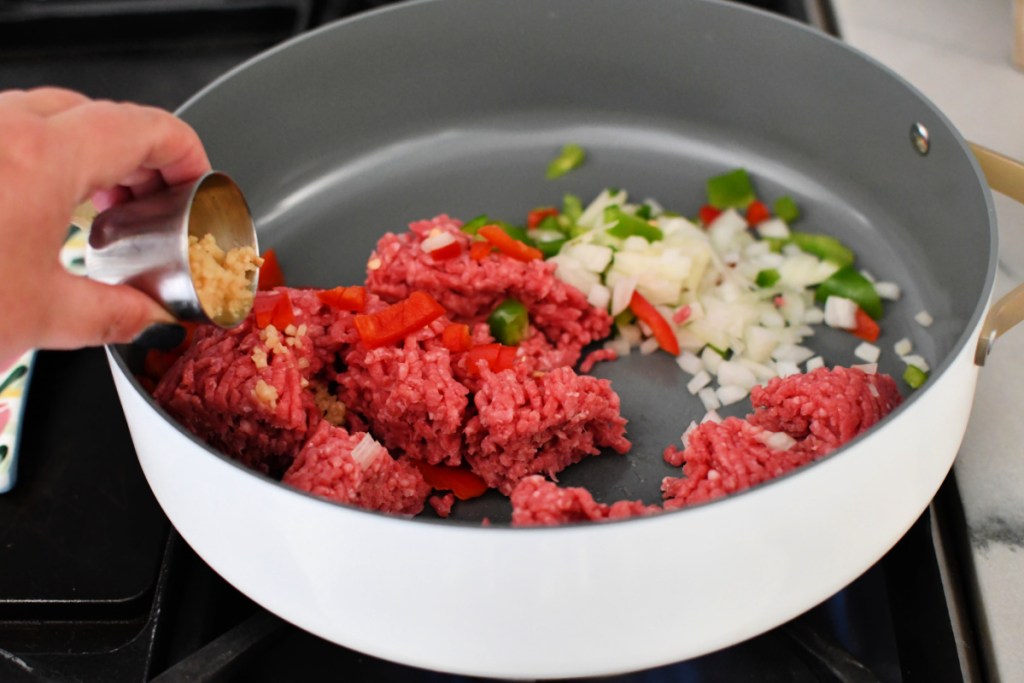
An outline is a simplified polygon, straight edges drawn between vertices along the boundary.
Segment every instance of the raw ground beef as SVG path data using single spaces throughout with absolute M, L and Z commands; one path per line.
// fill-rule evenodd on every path
M 444 316 L 396 345 L 368 349 L 360 343 L 344 356 L 345 369 L 335 376 L 341 398 L 349 410 L 357 411 L 369 426 L 371 432 L 389 449 L 401 455 L 433 464 L 459 465 L 462 460 L 462 427 L 465 422 L 469 390 L 453 377 L 451 352 L 440 342 L 440 335 L 449 322 Z
M 566 467 L 608 447 L 625 454 L 631 445 L 625 436 L 625 420 L 620 414 L 619 398 L 607 380 L 578 375 L 570 368 L 560 368 L 548 373 L 535 373 L 520 365 L 515 368 L 493 373 L 485 369 L 482 374 L 482 382 L 473 399 L 477 413 L 468 420 L 465 428 L 466 458 L 471 467 L 489 486 L 509 495 L 519 480 L 531 474 L 554 475 Z
M 411 223 L 409 232 L 399 235 L 389 233 L 382 237 L 368 262 L 367 289 L 386 300 L 393 301 L 405 298 L 416 289 L 428 292 L 444 306 L 452 320 L 469 323 L 482 321 L 506 298 L 516 298 L 528 309 L 531 323 L 557 351 L 557 357 L 547 362 L 548 369 L 562 365 L 573 365 L 578 360 L 582 348 L 591 342 L 605 337 L 610 333 L 612 318 L 605 310 L 591 306 L 582 292 L 555 277 L 555 265 L 541 260 L 519 261 L 496 252 L 479 261 L 472 259 L 469 254 L 472 238 L 460 230 L 462 222 L 442 215 L 431 220 Z M 423 240 L 437 232 L 452 234 L 463 249 L 457 257 L 437 261 L 420 247 Z
M 351 433 L 322 421 L 302 448 L 282 479 L 283 483 L 328 499 L 372 510 L 412 516 L 421 512 L 431 489 L 415 466 L 392 458 L 386 449 L 365 433 Z
M 556 525 L 575 522 L 602 521 L 655 514 L 662 510 L 660 506 L 644 504 L 640 501 L 617 501 L 610 505 L 596 502 L 586 488 L 572 487 L 561 488 L 539 475 L 531 475 L 521 480 L 512 491 L 511 500 L 513 508 L 512 519 L 513 526 Z
M 256 328 L 252 315 L 236 328 L 226 330 L 207 325 L 198 327 L 193 344 L 162 378 L 154 392 L 155 399 L 188 429 L 211 445 L 248 466 L 278 477 L 288 466 L 322 415 L 308 384 L 330 363 L 334 353 L 347 348 L 355 341 L 351 314 L 335 311 L 323 305 L 313 291 L 278 288 L 289 295 L 296 321 L 284 332 L 270 326 L 263 329 Z
M 755 387 L 751 396 L 756 410 L 745 419 L 729 418 L 719 423 L 706 421 L 689 434 L 685 451 L 670 445 L 663 456 L 669 464 L 683 467 L 683 478 L 666 477 L 661 486 L 666 508 L 677 508 L 720 497 L 776 477 L 812 461 L 848 441 L 880 420 L 902 401 L 894 381 L 887 375 L 865 373 L 859 369 L 837 367 L 833 369 L 821 368 L 810 373 L 773 379 L 764 387 Z M 792 440 L 786 450 L 772 448 L 768 443 L 776 432 L 785 433 Z
M 428 501 L 435 512 L 440 518 L 447 518 L 450 514 L 455 501 L 454 493 L 439 494 L 431 496 Z

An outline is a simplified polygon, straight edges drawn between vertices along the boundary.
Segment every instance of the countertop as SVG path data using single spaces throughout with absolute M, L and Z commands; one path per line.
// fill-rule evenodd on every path
M 1024 73 L 1013 67 L 1014 16 L 1011 0 L 832 0 L 843 39 L 898 73 L 935 103 L 967 139 L 1024 160 Z M 970 542 L 978 625 L 984 637 L 983 665 L 990 680 L 1024 681 L 1024 418 L 1024 329 L 1017 329 L 1000 338 L 980 375 L 971 420 L 953 472 L 963 501 Z M 1024 208 L 996 194 L 1000 249 L 996 296 L 1024 281 Z

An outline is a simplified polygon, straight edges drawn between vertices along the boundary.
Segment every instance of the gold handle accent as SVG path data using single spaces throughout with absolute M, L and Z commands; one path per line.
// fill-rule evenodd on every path
M 991 308 L 982 325 L 980 338 L 975 352 L 975 363 L 979 366 L 983 366 L 994 342 L 997 338 L 1024 319 L 1024 284 L 1018 286 L 998 300 Z M 974 143 L 968 143 L 978 162 L 991 189 L 1024 204 L 1024 164 Z

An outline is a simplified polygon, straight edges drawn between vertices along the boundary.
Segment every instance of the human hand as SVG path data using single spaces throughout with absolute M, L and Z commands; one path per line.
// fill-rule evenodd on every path
M 102 284 L 67 272 L 58 259 L 74 208 L 90 197 L 99 211 L 127 199 L 146 195 L 164 187 L 194 180 L 211 168 L 199 138 L 189 126 L 166 111 L 134 104 L 92 100 L 73 91 L 44 87 L 32 91 L 0 91 L 0 269 L 5 283 L 0 289 L 0 309 L 6 318 L 0 330 L 0 362 L 8 361 L 30 348 L 65 349 L 131 341 L 154 324 L 174 322 L 172 317 L 157 303 L 132 287 Z

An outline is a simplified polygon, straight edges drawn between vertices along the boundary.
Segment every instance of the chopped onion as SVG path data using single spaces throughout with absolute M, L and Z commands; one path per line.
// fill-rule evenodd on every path
M 646 355 L 652 354 L 659 349 L 659 343 L 657 339 L 653 337 L 646 338 L 640 343 L 639 348 L 641 354 Z
M 849 366 L 852 368 L 858 369 L 868 374 L 876 374 L 878 365 L 874 363 L 868 364 L 856 364 Z
M 681 436 L 681 441 L 684 449 L 688 447 L 688 437 L 698 426 L 697 422 L 692 420 L 684 431 Z
M 757 379 L 753 372 L 748 368 L 737 362 L 729 361 L 723 361 L 719 366 L 717 375 L 719 383 L 724 386 L 731 385 L 743 388 L 747 392 L 758 383 Z
M 603 310 L 607 310 L 611 299 L 611 291 L 605 286 L 599 283 L 592 286 L 588 294 L 587 301 L 592 306 Z
M 826 299 L 824 317 L 825 323 L 833 328 L 848 329 L 852 329 L 856 328 L 856 313 L 858 306 L 854 301 L 846 298 L 835 296 L 830 296 Z
M 722 419 L 718 413 L 716 412 L 717 408 L 708 409 L 701 421 L 701 423 L 709 422 L 720 423 L 722 422 Z
M 915 366 L 923 372 L 929 372 L 930 368 L 926 360 L 922 356 L 915 354 L 911 355 L 906 355 L 901 357 L 901 360 L 906 364 Z
M 919 324 L 924 327 L 929 327 L 933 324 L 934 320 L 931 314 L 927 310 L 923 310 L 918 313 L 914 316 L 915 321 Z
M 776 361 L 783 362 L 789 362 L 797 365 L 806 361 L 815 355 L 814 351 L 806 347 L 790 344 L 780 345 L 773 351 L 772 356 Z
M 691 394 L 695 395 L 702 389 L 711 383 L 712 378 L 708 372 L 704 370 L 701 370 L 693 376 L 693 378 L 687 383 L 687 389 Z
M 898 357 L 902 357 L 910 354 L 913 349 L 912 343 L 909 338 L 902 338 L 894 344 L 894 350 Z
M 455 235 L 449 232 L 442 231 L 438 231 L 432 233 L 420 243 L 420 247 L 424 252 L 429 253 L 449 245 L 457 241 Z
M 680 368 L 691 375 L 696 375 L 704 370 L 704 366 L 701 360 L 697 355 L 690 351 L 684 351 L 677 357 L 676 361 Z
M 376 458 L 380 456 L 385 450 L 381 444 L 374 440 L 370 434 L 366 433 L 358 444 L 353 449 L 350 454 L 353 460 L 359 464 L 363 470 L 366 470 Z
M 854 355 L 867 363 L 875 363 L 878 361 L 880 354 L 880 349 L 876 346 L 867 342 L 863 342 L 854 349 Z
M 770 448 L 777 450 L 785 451 L 790 449 L 796 444 L 796 440 L 784 432 L 774 432 L 765 430 L 756 437 L 760 441 Z
M 610 312 L 612 316 L 616 316 L 624 311 L 628 308 L 637 284 L 636 277 L 622 277 L 615 282 L 612 290 L 611 307 Z
M 798 364 L 791 361 L 778 361 L 775 365 L 779 377 L 785 377 L 793 375 L 800 374 Z
M 749 390 L 742 386 L 730 385 L 724 385 L 717 388 L 716 395 L 724 407 L 740 401 L 747 397 Z
M 901 295 L 900 287 L 896 284 L 891 282 L 876 282 L 874 285 L 876 292 L 880 298 L 894 301 L 899 299 Z
M 722 356 L 713 349 L 706 346 L 700 356 L 705 368 L 712 374 L 717 374 L 719 366 L 723 360 Z
M 790 237 L 790 231 L 786 223 L 782 220 L 778 218 L 772 218 L 762 222 L 757 225 L 756 229 L 760 236 L 766 238 L 777 238 L 784 239 Z
M 709 387 L 706 387 L 698 392 L 698 395 L 706 411 L 711 412 L 718 409 L 721 405 L 714 389 Z
M 807 361 L 805 365 L 806 371 L 809 372 L 824 367 L 825 363 L 824 359 L 820 356 L 815 356 Z
M 624 357 L 629 355 L 631 351 L 631 345 L 628 340 L 620 336 L 606 342 L 605 341 L 604 348 L 614 351 L 619 358 Z

